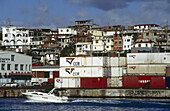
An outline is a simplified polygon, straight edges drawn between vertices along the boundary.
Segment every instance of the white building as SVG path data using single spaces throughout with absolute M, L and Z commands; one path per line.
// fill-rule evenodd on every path
M 93 51 L 96 52 L 104 52 L 104 48 L 105 50 L 104 45 L 104 41 L 103 43 L 104 37 L 102 36 L 95 36 L 93 39 Z
M 93 51 L 96 52 L 105 52 L 112 51 L 114 47 L 114 40 L 113 36 L 108 37 L 100 36 L 95 36 L 93 40 Z
M 133 46 L 132 39 L 133 37 L 131 33 L 130 35 L 128 34 L 126 35 L 124 35 L 122 39 L 123 39 L 123 50 L 130 50 Z
M 71 28 L 58 28 L 58 34 L 71 35 L 76 35 L 77 33 L 78 32 Z
M 77 31 L 71 28 L 58 28 L 58 36 L 59 46 L 63 48 L 64 48 L 70 44 L 68 43 L 72 42 L 70 40 L 70 38 L 72 35 L 76 35 L 77 33 Z
M 23 51 L 23 46 L 26 46 L 30 44 L 29 31 L 28 29 L 22 28 L 18 28 L 14 26 L 10 26 L 8 27 L 2 27 L 2 33 L 3 31 L 2 40 L 2 46 L 6 46 L 10 48 L 16 48 L 16 52 L 23 52 L 22 49 Z
M 107 36 L 109 37 L 105 37 L 104 45 L 105 49 L 105 51 L 113 51 L 114 47 L 114 40 L 113 36 Z
M 134 29 L 141 30 L 152 30 L 150 29 L 154 30 L 157 30 L 159 26 L 160 25 L 154 24 L 140 24 L 138 25 L 134 25 Z
M 103 31 L 102 30 L 90 29 L 92 30 L 88 30 L 88 34 L 92 34 L 94 36 L 103 36 Z
M 135 43 L 135 47 L 143 47 L 152 48 L 154 46 L 154 42 L 147 39 L 138 39 Z
M 103 34 L 105 36 L 112 36 L 116 34 L 120 34 L 122 32 L 120 31 L 104 31 Z
M 76 45 L 76 56 L 79 55 L 91 55 L 92 47 L 92 46 L 91 42 L 80 42 L 82 43 L 78 43 L 74 44 Z
M 11 81 L 18 80 L 26 80 L 31 78 L 32 76 L 31 71 L 32 73 L 32 57 L 30 56 L 25 55 L 13 52 L 5 51 L 0 51 L 0 76 L 1 80 L 4 79 L 4 81 L 8 79 L 11 79 Z

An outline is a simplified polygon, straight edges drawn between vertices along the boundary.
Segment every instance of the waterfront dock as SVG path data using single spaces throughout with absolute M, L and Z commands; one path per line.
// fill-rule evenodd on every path
M 112 89 L 106 88 L 108 89 L 69 89 L 59 90 L 61 95 L 66 95 L 70 98 L 148 98 L 165 99 L 169 99 L 170 97 L 170 90 L 166 89 Z M 35 89 L 0 89 L 0 98 L 22 98 L 22 92 L 31 91 L 40 91 L 45 90 L 41 88 L 37 88 Z M 67 93 L 64 92 L 67 91 Z

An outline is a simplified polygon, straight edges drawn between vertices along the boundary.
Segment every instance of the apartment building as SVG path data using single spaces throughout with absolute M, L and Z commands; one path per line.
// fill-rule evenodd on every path
M 13 26 L 12 25 L 7 27 L 2 27 L 2 33 L 3 31 L 2 40 L 2 46 L 5 46 L 6 48 L 10 48 L 15 50 L 17 52 L 23 52 L 25 47 L 26 48 L 27 48 L 31 41 L 31 38 L 29 36 L 29 30 L 25 28 L 19 27 L 21 28 Z
M 124 34 L 123 35 L 122 40 L 123 38 L 122 42 L 123 40 L 123 50 L 131 50 L 131 49 L 133 46 L 133 40 L 134 34 L 130 32 L 131 33 L 127 32 Z

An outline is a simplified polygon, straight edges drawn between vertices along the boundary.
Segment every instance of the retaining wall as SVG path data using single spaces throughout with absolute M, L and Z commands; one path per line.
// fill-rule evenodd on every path
M 155 90 L 157 89 L 65 89 L 68 91 L 67 95 L 71 98 L 170 98 L 170 90 L 165 90 L 161 89 Z M 22 94 L 22 92 L 26 92 L 26 90 L 31 91 L 40 91 L 43 89 L 5 89 L 1 90 L 0 88 L 0 97 L 3 98 L 16 98 L 23 97 Z M 61 94 L 65 95 L 65 90 L 63 90 Z

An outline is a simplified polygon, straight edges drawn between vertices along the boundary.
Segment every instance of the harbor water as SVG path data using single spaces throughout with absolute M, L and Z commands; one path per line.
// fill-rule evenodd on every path
M 170 101 L 168 100 L 153 100 L 127 99 L 72 99 L 67 103 L 41 103 L 34 101 L 28 100 L 24 98 L 0 98 L 0 111 L 167 111 L 165 110 L 169 111 L 170 109 Z

